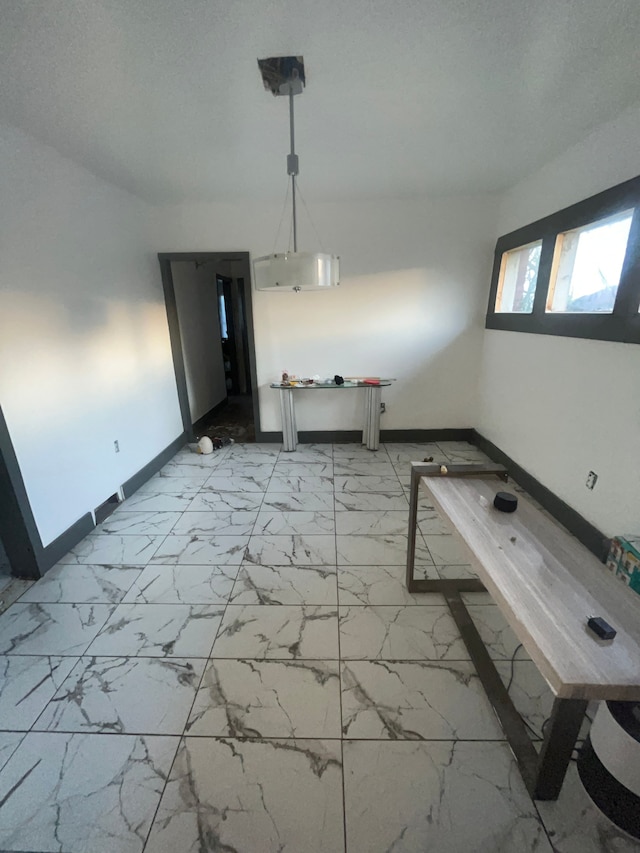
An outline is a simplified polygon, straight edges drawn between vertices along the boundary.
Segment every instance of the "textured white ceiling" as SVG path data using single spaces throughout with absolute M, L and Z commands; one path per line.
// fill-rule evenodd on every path
M 633 0 L 283 0 L 3 0 L 0 9 L 0 117 L 28 131 L 101 176 L 154 202 L 225 200 L 241 198 L 283 198 L 286 182 L 285 156 L 288 149 L 287 101 L 264 92 L 255 59 L 280 54 L 304 54 L 308 88 L 296 101 L 297 146 L 301 160 L 300 184 L 305 196 L 313 200 L 501 190 L 531 171 L 640 98 L 640 2 Z

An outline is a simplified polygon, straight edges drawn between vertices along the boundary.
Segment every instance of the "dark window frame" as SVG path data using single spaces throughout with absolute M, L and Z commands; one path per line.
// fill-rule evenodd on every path
M 640 344 L 640 201 L 640 175 L 499 238 L 496 245 L 485 328 L 490 329 L 608 341 Z M 613 313 L 547 313 L 545 309 L 557 236 L 564 232 L 579 228 L 632 207 L 634 211 Z M 532 314 L 495 312 L 495 303 L 503 253 L 542 239 L 542 247 Z

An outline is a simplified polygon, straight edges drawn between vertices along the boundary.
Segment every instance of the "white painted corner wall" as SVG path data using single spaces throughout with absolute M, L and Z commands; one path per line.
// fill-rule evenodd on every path
M 45 546 L 88 511 L 94 509 L 182 432 L 159 267 L 151 234 L 155 222 L 152 209 L 138 199 L 108 184 L 13 127 L 0 127 L 0 399 L 40 535 Z M 114 453 L 114 439 L 120 442 L 120 454 Z
M 388 411 L 382 417 L 382 429 L 417 429 L 474 426 L 477 420 L 479 368 L 487 290 L 494 242 L 497 200 L 492 196 L 460 198 L 396 199 L 309 205 L 325 249 L 341 255 L 341 287 L 321 293 L 253 292 L 253 313 L 262 431 L 281 430 L 278 396 L 269 386 L 285 370 L 298 376 L 371 375 L 395 378 L 399 381 L 382 392 Z M 158 251 L 250 251 L 253 257 L 271 253 L 283 205 L 248 202 L 229 204 L 167 206 L 158 211 L 162 226 Z M 358 394 L 324 391 L 298 397 L 296 408 L 299 430 L 361 430 L 363 401 Z M 307 225 L 302 222 L 300 248 L 317 249 L 316 240 L 305 241 Z
M 640 346 L 635 345 L 486 330 L 480 390 L 479 431 L 607 535 L 640 533 Z M 503 195 L 500 208 L 497 237 L 640 174 L 640 106 L 595 130 L 592 134 Z M 588 471 L 596 471 L 599 479 L 593 492 L 585 488 Z
M 193 262 L 173 261 L 171 266 L 182 348 L 191 418 L 193 424 L 227 397 L 222 349 L 215 266 L 208 264 L 197 267 Z
M 309 205 L 325 248 L 342 256 L 342 287 L 326 293 L 252 293 L 262 431 L 281 429 L 277 395 L 267 387 L 285 369 L 299 375 L 381 375 L 399 380 L 382 395 L 387 404 L 382 429 L 475 427 L 607 534 L 640 531 L 640 347 L 483 330 L 493 248 L 497 236 L 640 173 L 640 109 L 633 109 L 604 126 L 498 199 L 494 196 L 353 201 Z M 253 257 L 271 252 L 282 204 L 251 203 L 152 207 L 103 181 L 18 130 L 0 127 L 0 398 L 43 544 L 48 544 L 87 511 L 95 508 L 182 432 L 157 251 L 249 251 Z M 336 391 L 299 401 L 299 429 L 360 429 L 362 400 Z M 583 487 L 588 469 L 597 471 L 600 480 L 592 493 Z M 303 222 L 300 248 L 315 248 L 316 240 L 308 240 Z
M 0 398 L 41 539 L 45 547 L 84 514 L 94 509 L 182 432 L 157 251 L 250 251 L 254 257 L 271 251 L 282 203 L 152 207 L 107 183 L 15 128 L 2 126 L 0 136 Z M 293 294 L 254 293 L 253 307 L 262 430 L 280 430 L 278 398 L 267 386 L 285 369 L 300 375 L 380 375 L 399 379 L 384 395 L 388 408 L 382 428 L 472 427 L 477 420 L 477 393 L 486 283 L 489 275 L 497 202 L 493 196 L 463 198 L 397 199 L 311 206 L 325 245 L 343 256 L 343 286 L 329 293 Z M 359 396 L 327 391 L 319 407 L 314 399 L 300 401 L 299 429 L 360 429 L 363 403 Z

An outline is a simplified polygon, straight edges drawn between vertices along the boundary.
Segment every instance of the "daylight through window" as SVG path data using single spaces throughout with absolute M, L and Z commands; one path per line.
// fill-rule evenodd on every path
M 504 253 L 502 259 L 495 309 L 498 312 L 532 313 L 542 244 L 542 240 L 538 242 Z
M 546 310 L 553 312 L 596 312 L 611 313 L 613 310 L 626 250 L 633 211 L 629 210 L 592 224 L 560 234 L 557 238 Z

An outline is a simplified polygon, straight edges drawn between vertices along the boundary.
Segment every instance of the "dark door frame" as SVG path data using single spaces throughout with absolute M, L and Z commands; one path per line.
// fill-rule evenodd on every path
M 248 333 L 246 326 L 246 317 L 247 309 L 246 304 L 245 281 L 244 277 L 239 277 L 237 280 L 240 310 L 242 314 L 244 329 L 242 345 L 245 367 L 245 372 L 250 369 L 249 342 Z M 246 380 L 251 383 L 251 376 L 249 375 Z
M 35 519 L 4 415 L 0 406 L 0 534 L 13 576 L 37 580 L 88 533 L 94 528 L 92 515 L 88 512 L 49 544 L 44 547 Z
M 0 408 L 0 536 L 12 571 L 12 575 L 31 578 L 39 578 L 41 574 L 38 564 L 37 552 L 42 549 L 42 545 L 17 459 L 2 409 Z
M 158 254 L 161 272 L 179 404 L 184 429 L 189 441 L 193 441 L 195 437 L 191 418 L 182 345 L 171 265 L 172 262 L 196 262 L 200 263 L 231 260 L 244 261 L 246 265 L 245 275 L 237 278 L 238 286 L 243 288 L 246 308 L 246 323 L 248 340 L 253 410 L 256 438 L 260 435 L 260 420 L 256 364 L 249 252 L 171 252 Z

